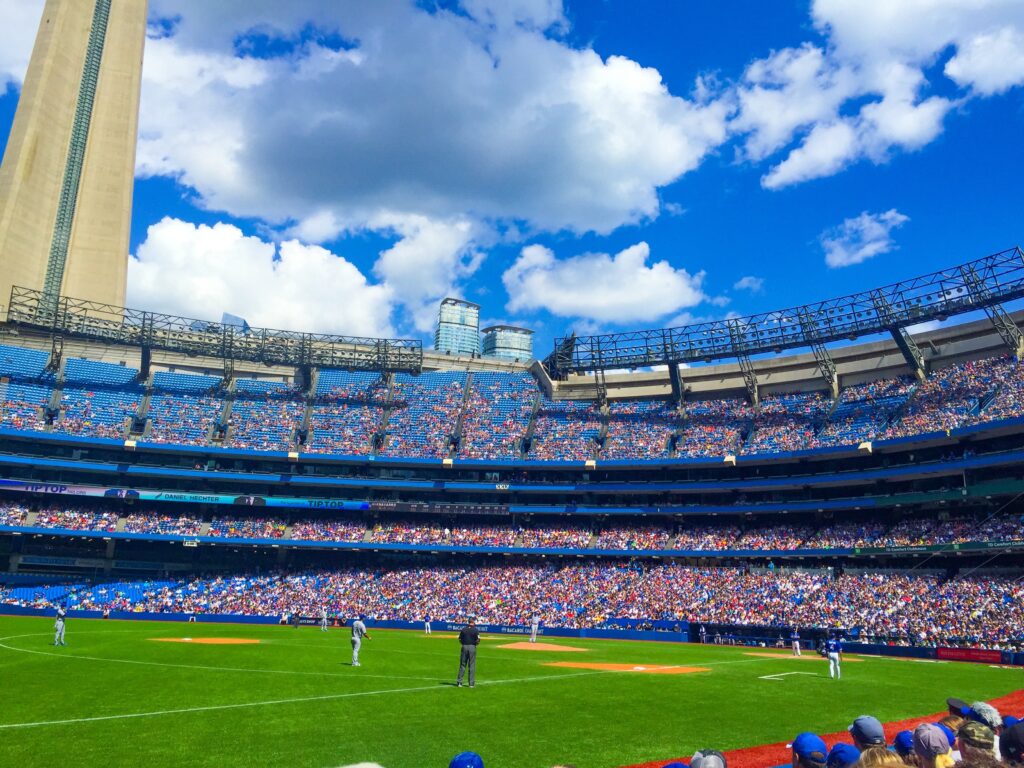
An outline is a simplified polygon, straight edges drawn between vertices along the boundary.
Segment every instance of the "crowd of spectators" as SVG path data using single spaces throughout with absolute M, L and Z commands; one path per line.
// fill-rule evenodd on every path
M 544 401 L 537 413 L 528 460 L 584 461 L 593 458 L 596 447 L 596 440 L 601 431 L 601 415 L 599 406 L 595 402 L 583 401 Z
M 202 526 L 202 519 L 187 515 L 172 515 L 164 513 L 150 512 L 131 512 L 125 519 L 124 531 L 130 533 L 147 533 L 172 535 L 199 536 Z
M 876 439 L 884 432 L 893 415 L 901 409 L 915 389 L 915 380 L 909 377 L 890 378 L 844 387 L 840 393 L 839 400 L 825 425 L 811 440 L 808 447 L 817 448 L 838 445 L 856 445 L 864 441 Z
M 0 426 L 11 429 L 24 430 L 39 430 L 45 428 L 45 422 L 41 417 L 50 400 L 53 391 L 51 387 L 33 383 L 6 382 L 0 381 Z
M 958 363 L 931 373 L 928 378 L 917 387 L 904 412 L 889 427 L 882 437 L 895 438 L 931 432 L 952 430 L 968 423 L 977 418 L 980 407 L 987 397 L 995 391 L 1001 382 L 1012 377 L 1017 363 L 1013 358 L 1002 356 Z
M 19 502 L 12 502 L 6 501 L 0 503 L 0 525 L 7 526 L 20 526 L 24 525 L 30 511 L 28 506 Z
M 596 548 L 612 550 L 667 550 L 670 538 L 670 533 L 664 526 L 626 526 L 613 526 L 602 529 L 596 541 Z
M 345 518 L 333 518 L 298 521 L 292 527 L 291 538 L 296 540 L 330 542 L 358 542 L 362 540 L 366 532 L 366 525 L 361 521 Z
M 747 402 L 737 399 L 714 399 L 687 402 L 685 408 L 686 418 L 676 445 L 676 455 L 683 458 L 709 456 L 721 456 L 738 451 L 741 436 L 749 430 L 754 411 Z
M 537 385 L 530 374 L 474 373 L 470 392 L 463 421 L 458 454 L 460 458 L 481 459 L 519 459 L 522 440 L 526 432 L 537 393 Z
M 588 548 L 593 535 L 589 528 L 560 524 L 537 524 L 521 529 L 520 534 L 521 546 L 528 548 Z
M 229 517 L 214 517 L 210 524 L 208 535 L 212 537 L 257 539 L 279 539 L 284 537 L 287 530 L 287 525 L 283 520 L 270 518 L 258 517 L 233 518 Z
M 378 522 L 371 529 L 369 540 L 374 542 L 385 543 L 424 544 L 447 544 L 450 536 L 450 529 L 438 523 L 430 523 L 414 520 L 391 520 Z
M 806 448 L 823 422 L 832 402 L 820 392 L 802 393 L 770 394 L 760 399 L 760 407 L 753 420 L 751 431 L 743 446 L 744 453 L 788 452 Z
M 235 382 L 235 398 L 232 403 L 228 421 L 230 446 L 237 448 L 274 451 L 290 450 L 293 446 L 295 431 L 302 421 L 305 405 L 303 394 L 285 383 L 250 379 L 240 379 Z
M 628 550 L 725 551 L 729 550 L 790 551 L 801 549 L 848 549 L 858 547 L 903 547 L 1024 541 L 1024 517 L 1018 514 L 1001 514 L 988 517 L 908 518 L 890 525 L 879 521 L 775 524 L 761 524 L 743 527 L 731 523 L 671 525 L 648 522 L 606 524 L 594 531 L 588 525 L 537 521 L 525 526 L 494 522 L 481 523 L 417 518 L 381 518 L 369 525 L 354 516 L 297 520 L 291 527 L 290 538 L 297 540 L 358 542 L 364 540 L 381 543 L 505 547 Z M 203 521 L 194 515 L 141 510 L 126 515 L 125 532 L 198 535 Z M 209 535 L 233 538 L 283 538 L 289 526 L 285 517 L 214 517 Z M 49 508 L 39 513 L 39 525 L 77 530 L 114 530 L 119 513 L 107 510 Z M 21 502 L 0 503 L 0 522 L 5 525 L 24 525 L 30 508 Z
M 119 516 L 118 512 L 113 512 L 83 508 L 44 508 L 37 513 L 35 527 L 81 531 L 115 532 Z
M 611 401 L 608 405 L 608 430 L 600 455 L 603 460 L 614 460 L 656 458 L 668 455 L 672 437 L 679 429 L 682 419 L 674 407 L 663 401 Z
M 517 537 L 516 530 L 508 526 L 486 525 L 464 525 L 452 527 L 449 543 L 455 546 L 496 547 L 510 547 L 514 545 Z
M 207 444 L 214 424 L 218 422 L 224 409 L 223 391 L 219 389 L 222 381 L 215 377 L 166 372 L 159 372 L 154 375 L 154 391 L 151 396 L 148 411 L 149 427 L 145 439 L 150 442 L 174 444 L 197 445 Z
M 805 539 L 813 533 L 813 527 L 799 525 L 772 525 L 752 527 L 744 531 L 738 539 L 734 542 L 733 547 L 740 550 L 794 550 L 799 548 Z
M 722 524 L 717 526 L 688 526 L 679 529 L 674 541 L 674 549 L 692 551 L 710 551 L 731 549 L 735 541 L 741 534 L 741 530 L 738 526 Z
M 986 422 L 1018 417 L 1024 414 L 1024 366 L 1018 360 L 1003 378 L 992 400 L 981 409 L 975 420 L 979 422 Z
M 378 374 L 367 372 L 353 372 L 325 369 L 319 372 L 315 402 L 311 412 L 310 435 L 306 448 L 308 452 L 353 455 L 366 455 L 371 454 L 373 437 L 380 428 L 388 398 L 388 390 L 384 379 Z
M 1014 649 L 1024 646 L 1024 582 L 1018 579 L 977 574 L 951 578 L 913 572 L 877 571 L 834 576 L 828 572 L 794 570 L 754 572 L 741 568 L 703 568 L 669 564 L 553 564 L 377 569 L 350 568 L 335 570 L 190 579 L 136 589 L 128 599 L 88 588 L 75 596 L 75 605 L 94 608 L 115 607 L 131 610 L 279 615 L 284 612 L 315 616 L 323 609 L 345 618 L 361 613 L 371 620 L 421 620 L 424 615 L 453 622 L 471 615 L 486 623 L 525 624 L 535 613 L 548 626 L 596 627 L 613 618 L 762 626 L 838 628 L 858 631 L 873 638 L 916 645 L 948 644 Z M 0 589 L 0 601 L 24 603 Z
M 385 442 L 380 454 L 387 456 L 430 458 L 447 458 L 450 452 L 450 438 L 455 429 L 465 395 L 466 373 L 447 371 L 421 374 L 417 376 L 399 373 L 395 377 L 392 408 L 388 417 Z

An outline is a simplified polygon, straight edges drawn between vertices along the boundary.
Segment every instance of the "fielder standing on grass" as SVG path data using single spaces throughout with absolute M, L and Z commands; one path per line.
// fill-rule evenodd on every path
M 459 635 L 459 641 L 461 646 L 460 663 L 456 686 L 461 687 L 464 674 L 468 667 L 468 683 L 470 688 L 475 688 L 475 669 L 476 653 L 480 640 L 480 634 L 475 622 L 475 618 L 471 617 L 467 626 L 462 629 Z
M 328 632 L 328 612 L 325 606 L 321 611 L 321 617 L 320 628 L 322 632 Z
M 800 639 L 798 628 L 794 627 L 791 634 L 791 638 L 793 655 L 798 657 L 801 656 Z
M 842 657 L 842 643 L 837 633 L 826 640 L 826 650 L 829 663 L 829 669 L 830 677 L 836 679 L 841 679 L 841 670 L 840 665 Z
M 531 620 L 531 626 L 530 643 L 536 643 L 539 629 L 540 621 L 540 615 L 534 614 Z
M 359 657 L 359 652 L 361 645 L 362 638 L 364 637 L 368 640 L 372 639 L 368 633 L 365 625 L 361 618 L 357 616 L 353 622 L 351 639 L 352 649 L 352 661 L 351 666 L 356 667 L 360 666 Z
M 55 628 L 54 646 L 65 646 L 65 621 L 67 613 L 66 609 L 62 606 L 57 609 L 54 630 Z

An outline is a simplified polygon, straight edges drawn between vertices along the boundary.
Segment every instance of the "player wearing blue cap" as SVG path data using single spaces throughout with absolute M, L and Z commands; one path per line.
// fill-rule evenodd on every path
M 842 657 L 842 643 L 837 634 L 829 638 L 826 642 L 826 651 L 829 663 L 829 669 L 830 677 L 834 679 L 841 679 L 841 670 L 840 665 Z
M 791 633 L 791 641 L 794 656 L 801 656 L 800 639 L 800 635 L 798 630 L 795 626 Z
M 449 768 L 484 768 L 484 763 L 480 755 L 474 752 L 461 752 L 453 758 L 450 763 Z

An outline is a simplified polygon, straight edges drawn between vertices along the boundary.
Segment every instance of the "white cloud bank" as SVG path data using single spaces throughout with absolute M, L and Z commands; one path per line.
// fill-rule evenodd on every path
M 878 255 L 890 252 L 895 248 L 892 236 L 892 231 L 907 222 L 910 218 L 894 209 L 884 212 L 875 214 L 864 212 L 858 216 L 844 220 L 841 225 L 822 234 L 820 241 L 825 254 L 826 264 L 832 268 L 840 268 L 857 264 Z
M 658 261 L 648 265 L 650 250 L 647 243 L 642 242 L 614 254 L 594 253 L 559 259 L 550 249 L 537 245 L 527 246 L 502 278 L 510 299 L 506 308 L 512 312 L 546 309 L 556 315 L 600 323 L 623 323 L 652 321 L 678 310 L 698 304 L 706 299 L 701 287 L 704 272 L 692 275 L 685 270 L 672 267 L 667 261 Z
M 217 319 L 224 310 L 246 318 L 252 325 L 279 329 L 387 337 L 394 335 L 390 320 L 393 296 L 389 286 L 370 284 L 351 262 L 318 246 L 306 245 L 293 240 L 276 245 L 244 234 L 234 225 L 199 226 L 167 217 L 149 228 L 147 237 L 129 263 L 128 305 L 200 319 Z

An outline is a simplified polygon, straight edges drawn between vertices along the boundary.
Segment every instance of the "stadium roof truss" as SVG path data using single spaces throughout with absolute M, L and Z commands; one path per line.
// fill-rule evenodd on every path
M 62 296 L 55 303 L 42 291 L 13 287 L 7 318 L 9 323 L 46 331 L 54 335 L 141 347 L 145 360 L 153 349 L 195 356 L 219 358 L 229 361 L 248 361 L 281 366 L 333 368 L 420 373 L 423 365 L 422 341 L 412 339 L 383 339 L 297 332 L 245 327 L 142 311 Z
M 1009 348 L 1018 356 L 1022 353 L 1021 333 L 1000 304 L 1024 297 L 1024 253 L 1019 246 L 968 263 L 876 289 L 807 305 L 720 321 L 712 321 L 674 328 L 558 338 L 545 364 L 551 376 L 559 379 L 568 374 L 620 368 L 634 368 L 726 359 L 748 360 L 753 355 L 797 348 L 813 348 L 824 376 L 835 376 L 823 348 L 826 343 L 884 332 L 891 333 L 907 360 L 920 375 L 924 370 L 924 358 L 905 326 L 984 309 Z

